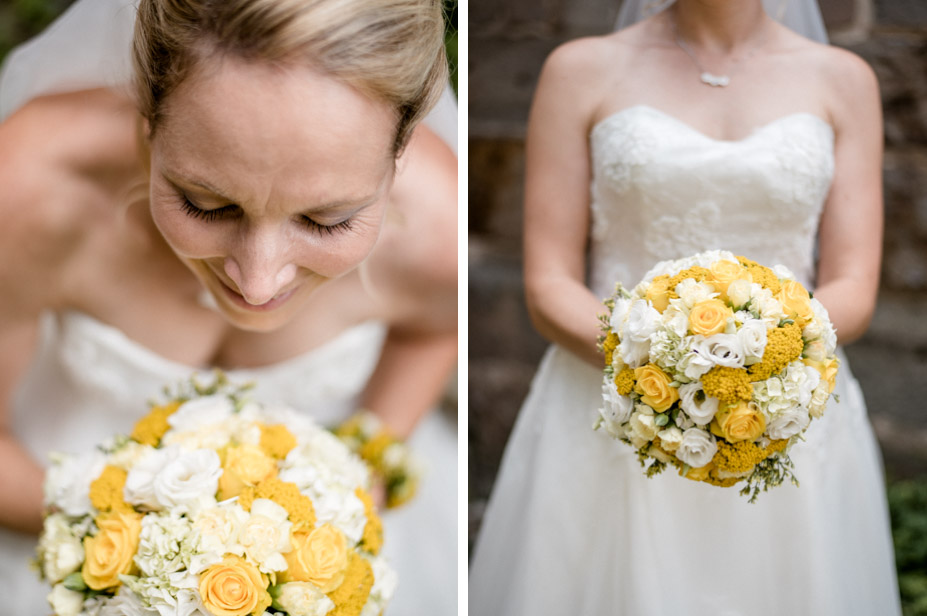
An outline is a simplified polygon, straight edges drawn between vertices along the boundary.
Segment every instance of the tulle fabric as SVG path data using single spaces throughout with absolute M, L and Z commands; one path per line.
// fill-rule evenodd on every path
M 812 40 L 822 43 L 828 43 L 827 34 L 819 8 L 816 0 L 763 0 L 764 7 L 768 15 L 790 29 Z M 621 6 L 615 26 L 615 31 L 629 26 L 666 9 L 673 4 L 676 0 L 623 0 Z

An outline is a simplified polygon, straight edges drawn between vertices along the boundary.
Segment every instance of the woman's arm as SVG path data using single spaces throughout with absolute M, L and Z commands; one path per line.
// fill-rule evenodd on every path
M 534 325 L 543 336 L 596 366 L 601 366 L 602 359 L 595 345 L 599 332 L 598 315 L 606 312 L 601 302 L 585 285 L 585 259 L 589 222 L 589 195 L 590 169 L 588 137 L 595 105 L 594 85 L 602 80 L 590 74 L 589 50 L 596 47 L 588 40 L 580 40 L 563 46 L 554 51 L 545 63 L 530 113 L 526 144 L 526 182 L 524 216 L 524 269 L 527 305 Z
M 834 62 L 828 73 L 833 80 L 834 102 L 831 114 L 835 129 L 835 169 L 833 181 L 822 215 L 819 239 L 818 281 L 815 295 L 827 308 L 841 344 L 852 342 L 861 336 L 867 328 L 873 314 L 878 287 L 881 258 L 883 219 L 882 184 L 882 119 L 877 80 L 870 67 L 862 60 L 848 52 L 833 49 Z

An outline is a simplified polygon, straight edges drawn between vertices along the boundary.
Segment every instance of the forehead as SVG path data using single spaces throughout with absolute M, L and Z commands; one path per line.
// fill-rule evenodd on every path
M 371 99 L 352 87 L 307 66 L 277 66 L 227 57 L 204 60 L 194 73 L 166 101 L 162 118 L 152 139 L 152 148 L 183 171 L 222 184 L 260 192 L 268 190 L 268 182 L 295 191 L 302 198 L 327 198 L 349 179 L 354 184 L 377 183 L 393 165 L 392 150 L 396 121 L 393 111 L 384 102 Z

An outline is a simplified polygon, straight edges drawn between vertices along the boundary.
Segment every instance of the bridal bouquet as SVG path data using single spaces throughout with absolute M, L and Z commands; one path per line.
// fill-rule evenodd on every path
M 396 576 L 379 555 L 383 530 L 368 491 L 367 466 L 330 433 L 288 407 L 264 405 L 248 399 L 243 388 L 231 386 L 221 376 L 207 386 L 193 381 L 180 387 L 165 404 L 154 406 L 136 425 L 131 436 L 117 436 L 94 451 L 75 456 L 56 455 L 44 485 L 47 514 L 39 542 L 37 563 L 41 576 L 54 586 L 48 600 L 58 616 L 231 616 L 285 614 L 292 616 L 374 616 L 382 613 L 396 586 Z
M 788 454 L 790 445 L 801 436 L 813 418 L 821 417 L 835 384 L 838 362 L 835 356 L 836 334 L 825 309 L 782 265 L 769 268 L 724 251 L 707 251 L 685 259 L 660 262 L 629 292 L 619 284 L 614 295 L 605 301 L 610 313 L 602 317 L 604 334 L 600 344 L 605 357 L 604 404 L 595 427 L 633 446 L 649 477 L 673 464 L 683 476 L 722 487 L 745 482 L 741 492 L 754 502 L 759 492 L 781 484 L 787 478 L 797 485 Z

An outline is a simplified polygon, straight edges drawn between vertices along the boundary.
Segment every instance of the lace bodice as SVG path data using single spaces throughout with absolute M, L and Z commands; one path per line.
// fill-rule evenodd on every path
M 611 293 L 616 281 L 633 287 L 657 261 L 684 257 L 707 249 L 725 249 L 768 265 L 786 264 L 805 284 L 813 284 L 815 242 L 820 214 L 832 180 L 834 132 L 828 123 L 812 113 L 792 113 L 759 127 L 746 138 L 734 141 L 715 140 L 671 116 L 652 107 L 639 105 L 614 113 L 598 123 L 591 132 L 590 143 L 593 170 L 590 286 L 601 297 Z
M 146 412 L 148 400 L 161 399 L 163 387 L 188 378 L 196 369 L 163 358 L 129 338 L 119 330 L 77 311 L 45 315 L 42 323 L 39 348 L 26 377 L 13 396 L 13 430 L 34 456 L 44 462 L 50 450 L 81 452 L 117 432 L 129 432 L 137 419 Z M 356 399 L 374 369 L 383 341 L 386 326 L 377 322 L 367 322 L 347 330 L 331 341 L 301 356 L 274 365 L 256 369 L 227 371 L 236 382 L 256 382 L 255 395 L 267 402 L 284 402 L 308 413 L 324 425 L 339 423 L 355 410 Z

